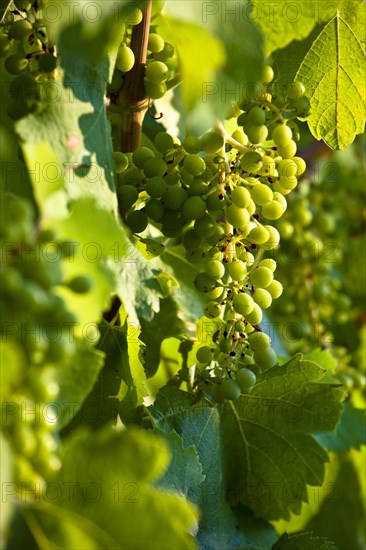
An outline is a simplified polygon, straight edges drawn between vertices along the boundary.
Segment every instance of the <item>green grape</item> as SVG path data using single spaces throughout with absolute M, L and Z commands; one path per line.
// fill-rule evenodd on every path
M 5 69 L 11 74 L 15 75 L 20 73 L 26 69 L 28 65 L 28 61 L 23 55 L 17 54 L 13 54 L 6 58 L 4 64 Z
M 287 159 L 291 158 L 295 156 L 297 151 L 297 146 L 295 141 L 291 140 L 289 142 L 284 145 L 277 146 L 277 151 L 279 155 L 285 159 Z
M 266 309 L 271 306 L 272 301 L 272 297 L 270 293 L 265 289 L 261 288 L 257 288 L 253 294 L 253 299 L 261 308 L 262 309 Z
M 158 198 L 163 196 L 167 188 L 167 186 L 163 178 L 162 178 L 158 176 L 153 176 L 147 180 L 146 186 L 146 190 L 149 196 L 153 198 Z
M 216 286 L 216 281 L 207 275 L 207 274 L 202 272 L 197 275 L 194 281 L 194 283 L 197 289 L 201 292 L 206 293 L 212 291 Z
M 153 53 L 157 53 L 161 52 L 164 48 L 165 43 L 162 37 L 156 33 L 151 33 L 149 34 L 148 43 L 148 47 L 147 45 L 148 50 L 152 52 Z
M 208 214 L 204 214 L 204 215 L 194 222 L 194 229 L 197 235 L 202 238 L 208 238 L 213 235 L 216 230 L 216 223 L 214 219 Z
M 254 106 L 249 112 L 248 115 L 248 119 L 249 123 L 258 126 L 264 125 L 266 120 L 266 113 L 264 109 L 258 106 Z
M 224 276 L 225 272 L 225 268 L 223 264 L 219 261 L 215 260 L 211 260 L 206 264 L 205 269 L 207 275 L 215 280 L 221 279 Z
M 170 209 L 177 212 L 181 210 L 184 203 L 187 199 L 187 192 L 183 188 L 179 187 L 172 187 L 167 189 L 166 193 L 165 193 L 163 201 L 165 206 Z
M 295 101 L 303 97 L 305 93 L 305 86 L 300 82 L 294 82 L 290 84 L 289 85 L 287 89 L 287 96 L 289 100 L 294 101 Z
M 265 205 L 273 199 L 273 195 L 272 191 L 268 185 L 260 183 L 258 183 L 252 187 L 250 191 L 251 196 L 255 203 L 261 206 Z
M 141 22 L 143 18 L 143 14 L 141 10 L 137 7 L 133 6 L 133 2 L 129 2 L 123 7 L 124 23 L 127 25 L 135 26 Z
M 210 386 L 210 391 L 212 399 L 217 403 L 223 403 L 227 400 L 226 399 L 222 392 L 222 384 L 212 384 L 211 388 Z
M 281 125 L 276 126 L 272 133 L 272 138 L 274 142 L 277 146 L 283 146 L 288 144 L 292 138 L 292 132 L 290 128 L 285 124 L 281 124 Z
M 262 213 L 264 217 L 270 220 L 275 220 L 281 217 L 284 213 L 285 209 L 281 203 L 275 200 L 274 200 L 262 206 Z
M 160 153 L 165 154 L 174 148 L 174 141 L 173 137 L 169 134 L 165 132 L 160 132 L 155 136 L 154 140 L 154 144 L 156 148 Z
M 188 153 L 192 153 L 195 154 L 201 151 L 200 141 L 199 138 L 196 137 L 192 135 L 189 135 L 184 138 L 183 143 L 184 148 Z
M 296 176 L 290 176 L 288 177 L 282 177 L 278 180 L 279 188 L 281 188 L 287 191 L 291 191 L 291 190 L 295 189 L 298 183 Z
M 234 281 L 240 281 L 244 280 L 245 277 L 247 272 L 247 268 L 246 263 L 240 260 L 233 260 L 235 261 L 230 262 L 228 266 L 228 272 L 231 277 Z
M 262 75 L 262 79 L 261 79 L 264 84 L 268 84 L 273 81 L 274 76 L 274 72 L 271 66 L 267 65 L 265 65 L 263 69 Z
M 143 170 L 146 177 L 151 178 L 149 177 L 157 176 L 162 177 L 165 173 L 167 169 L 167 166 L 164 160 L 160 158 L 156 157 L 157 158 L 150 158 L 145 162 Z
M 33 26 L 28 20 L 22 19 L 12 23 L 9 28 L 8 35 L 9 39 L 21 40 L 27 36 L 33 31 Z
M 276 299 L 280 297 L 281 296 L 283 291 L 283 287 L 281 283 L 279 281 L 275 280 L 273 280 L 271 284 L 266 287 L 266 289 L 270 294 L 272 297 L 272 299 Z
M 35 98 L 37 91 L 37 86 L 35 78 L 28 72 L 23 72 L 12 80 L 9 87 L 9 92 L 11 96 L 15 99 L 25 99 L 28 97 Z
M 210 301 L 204 308 L 204 313 L 206 317 L 211 318 L 218 318 L 221 314 L 222 309 L 221 305 L 214 301 Z
M 221 150 L 224 144 L 224 140 L 221 134 L 211 131 L 204 134 L 200 137 L 200 143 L 202 151 L 207 153 L 212 154 L 216 153 Z
M 196 354 L 196 358 L 198 362 L 206 364 L 210 363 L 213 358 L 213 353 L 210 347 L 208 346 L 202 346 L 197 350 Z
M 294 232 L 294 226 L 289 222 L 281 219 L 277 225 L 281 235 L 284 239 L 290 239 L 292 236 Z
M 165 176 L 165 180 L 168 186 L 174 187 L 179 181 L 179 175 L 175 172 L 171 172 Z
M 174 53 L 175 53 L 174 46 L 169 43 L 165 42 L 163 49 L 159 52 L 154 52 L 153 56 L 155 60 L 164 62 L 173 57 Z
M 208 189 L 208 185 L 203 181 L 199 179 L 197 179 L 191 183 L 187 191 L 190 196 L 197 195 L 201 195 L 206 194 Z
M 117 152 L 113 152 L 114 165 L 114 169 L 117 174 L 124 172 L 128 167 L 129 163 L 128 157 L 124 154 L 116 151 Z
M 128 209 L 134 205 L 138 198 L 138 191 L 135 186 L 127 185 L 123 185 L 118 188 L 117 193 L 118 201 L 121 208 Z
M 248 151 L 250 152 L 245 153 L 241 159 L 240 164 L 241 169 L 249 173 L 257 173 L 261 168 L 263 164 L 261 155 L 259 153 L 252 151 Z
M 161 221 L 164 215 L 164 207 L 160 201 L 156 199 L 150 199 L 146 204 L 144 208 L 145 212 L 149 218 L 156 222 L 157 222 Z
M 135 61 L 135 57 L 134 53 L 131 48 L 123 44 L 119 48 L 117 53 L 116 64 L 116 68 L 122 72 L 125 73 L 129 71 L 133 68 Z
M 247 228 L 250 220 L 250 216 L 248 210 L 244 208 L 240 208 L 234 204 L 232 204 L 225 209 L 225 217 L 228 223 L 239 229 L 243 228 Z
M 234 188 L 234 189 L 231 193 L 231 199 L 234 204 L 238 207 L 241 208 L 245 208 L 249 205 L 251 197 L 251 195 L 249 191 L 244 187 L 238 186 Z
M 57 60 L 55 56 L 49 53 L 45 53 L 41 55 L 40 55 L 38 59 L 38 67 L 39 71 L 46 73 L 48 73 L 53 72 L 57 65 Z
M 146 95 L 152 99 L 159 99 L 163 97 L 166 93 L 167 91 L 167 87 L 165 83 L 154 83 L 147 80 L 144 82 Z
M 277 262 L 273 259 L 271 258 L 268 258 L 261 260 L 258 265 L 258 267 L 264 267 L 268 268 L 273 272 L 275 271 L 277 266 Z
M 253 351 L 269 348 L 271 344 L 271 338 L 266 334 L 262 332 L 257 331 L 252 333 L 248 335 L 248 342 L 250 346 Z
M 204 160 L 200 157 L 194 154 L 189 154 L 184 160 L 183 165 L 185 170 L 190 174 L 194 176 L 198 176 L 202 174 L 204 171 L 206 167 Z
M 268 130 L 267 126 L 263 125 L 253 125 L 251 126 L 250 126 L 246 129 L 246 133 L 251 143 L 256 144 L 260 144 L 266 140 L 268 135 Z
M 264 225 L 263 227 L 269 231 L 270 236 L 268 240 L 265 244 L 265 248 L 268 250 L 274 249 L 275 248 L 279 245 L 280 241 L 280 235 L 277 229 L 272 226 L 268 225 Z
M 269 156 L 265 155 L 262 158 L 262 162 L 263 164 L 259 172 L 260 175 L 268 177 L 274 177 L 276 174 L 276 165 L 274 159 Z
M 270 235 L 268 231 L 265 227 L 261 226 L 257 226 L 252 229 L 249 233 L 246 239 L 255 244 L 262 244 L 266 243 L 269 239 Z
M 239 128 L 232 133 L 232 138 L 234 139 L 242 145 L 244 145 L 244 146 L 248 145 L 248 137 L 245 133 L 241 128 Z
M 154 153 L 150 148 L 146 147 L 139 147 L 133 152 L 132 157 L 133 162 L 138 168 L 143 169 L 145 164 L 150 158 L 154 158 Z
M 297 167 L 297 176 L 300 176 L 305 173 L 306 169 L 306 162 L 300 157 L 298 157 L 294 156 L 291 160 L 296 163 Z
M 295 160 L 293 159 L 283 159 L 278 163 L 277 167 L 278 173 L 280 177 L 288 178 L 289 177 L 293 177 L 297 175 L 298 170 L 298 166 Z
M 252 284 L 256 287 L 264 288 L 268 286 L 273 280 L 273 274 L 272 270 L 266 267 L 257 267 L 251 272 L 250 276 L 250 280 Z
M 225 379 L 222 384 L 222 395 L 227 399 L 232 401 L 236 400 L 240 397 L 241 391 L 240 387 L 235 380 L 231 379 Z
M 247 294 L 243 293 L 239 293 L 234 296 L 233 301 L 233 305 L 234 309 L 237 313 L 241 315 L 246 316 L 253 310 L 255 304 L 251 296 Z
M 286 199 L 282 194 L 278 192 L 274 192 L 273 195 L 273 200 L 274 200 L 280 203 L 285 210 L 287 209 L 287 203 Z
M 110 94 L 114 94 L 116 93 L 122 88 L 124 80 L 122 73 L 118 70 L 116 69 L 113 74 L 111 82 L 107 85 L 107 93 Z
M 309 98 L 305 97 L 303 97 L 299 99 L 293 104 L 296 110 L 296 116 L 300 117 L 304 117 L 308 115 L 310 110 L 310 102 Z
M 0 33 L 0 58 L 5 56 L 9 53 L 10 53 L 12 46 L 12 41 L 7 37 L 9 36 L 3 33 Z
M 226 203 L 225 197 L 222 194 L 220 190 L 215 189 L 207 198 L 207 206 L 208 210 L 213 211 L 218 211 L 223 209 Z
M 236 381 L 239 386 L 242 393 L 247 393 L 251 391 L 256 382 L 256 376 L 252 371 L 247 368 L 242 368 L 237 371 L 237 372 L 235 377 Z
M 255 362 L 265 369 L 268 369 L 274 366 L 277 362 L 277 355 L 273 348 L 269 347 L 270 348 L 262 349 L 258 350 L 254 352 L 254 358 Z
M 163 83 L 168 79 L 169 69 L 166 64 L 160 61 L 153 61 L 147 65 L 145 70 L 145 74 L 148 81 L 155 84 L 159 84 Z
M 263 317 L 263 313 L 261 307 L 256 303 L 255 303 L 253 299 L 253 308 L 251 312 L 246 315 L 246 320 L 252 325 L 257 325 L 262 321 Z
M 71 290 L 76 293 L 86 293 L 90 291 L 93 285 L 93 281 L 90 277 L 86 276 L 78 276 L 74 278 L 66 285 L 71 289 L 69 290 Z
M 197 196 L 192 196 L 187 199 L 183 205 L 182 212 L 185 217 L 190 220 L 196 220 L 205 214 L 206 208 L 206 203 L 201 197 Z
M 25 102 L 18 99 L 13 99 L 8 102 L 6 110 L 9 117 L 14 120 L 18 120 L 28 115 L 31 111 L 29 107 Z
M 148 219 L 147 214 L 139 210 L 136 210 L 129 213 L 126 218 L 126 223 L 134 233 L 139 233 L 143 232 L 146 228 L 148 224 Z

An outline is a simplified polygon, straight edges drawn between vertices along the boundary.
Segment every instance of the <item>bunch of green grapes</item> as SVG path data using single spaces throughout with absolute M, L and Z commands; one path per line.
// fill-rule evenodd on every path
M 13 13 L 14 19 L 9 23 L 2 26 L 0 36 L 0 57 L 5 57 L 4 65 L 7 72 L 15 76 L 10 85 L 9 90 L 11 98 L 7 106 L 7 113 L 12 119 L 17 120 L 35 111 L 39 103 L 40 97 L 40 83 L 56 77 L 56 71 L 57 59 L 55 55 L 55 48 L 49 39 L 42 13 L 43 3 L 26 0 L 14 0 L 16 9 Z
M 69 311 L 57 293 L 57 289 L 61 284 L 66 285 L 74 292 L 83 293 L 91 289 L 91 278 L 81 276 L 68 281 L 63 280 L 62 263 L 69 254 L 70 248 L 67 243 L 55 243 L 49 231 L 38 231 L 32 206 L 27 200 L 8 194 L 1 203 L 7 204 L 2 213 L 0 230 L 1 250 L 1 282 L 0 306 L 2 315 L 1 342 L 17 348 L 26 368 L 14 380 L 11 397 L 8 397 L 9 413 L 3 428 L 13 447 L 16 458 L 16 482 L 27 483 L 51 479 L 60 467 L 57 437 L 57 413 L 52 406 L 59 393 L 57 370 L 75 357 L 77 346 L 73 331 L 76 321 L 74 314 Z
M 182 143 L 163 131 L 155 136 L 154 148 L 140 147 L 131 156 L 116 152 L 117 192 L 121 211 L 127 225 L 136 234 L 142 233 L 151 222 L 167 237 L 180 239 L 190 262 L 205 265 L 194 281 L 196 288 L 210 299 L 204 310 L 206 318 L 223 320 L 211 347 L 203 346 L 205 352 L 198 350 L 196 387 L 215 401 L 236 398 L 253 387 L 256 373 L 274 366 L 278 360 L 271 344 L 271 339 L 260 329 L 263 313 L 282 293 L 282 285 L 274 276 L 276 261 L 263 255 L 279 246 L 280 236 L 272 222 L 281 218 L 287 207 L 286 196 L 295 188 L 306 167 L 304 160 L 296 156 L 297 146 L 293 131 L 295 118 L 301 114 L 293 106 L 292 91 L 294 86 L 303 90 L 303 85 L 295 83 L 289 87 L 289 96 L 281 108 L 274 104 L 267 88 L 273 77 L 273 70 L 266 66 L 262 84 L 251 97 L 246 97 L 237 113 L 237 129 L 230 136 L 222 127 L 208 132 L 199 138 L 188 135 Z
M 362 321 L 361 299 L 352 295 L 353 284 L 348 284 L 352 277 L 351 268 L 352 256 L 347 258 L 348 251 L 352 250 L 352 241 L 364 232 L 363 205 L 365 201 L 365 192 L 363 183 L 357 184 L 357 175 L 349 168 L 342 172 L 335 161 L 323 166 L 324 177 L 317 181 L 310 179 L 304 180 L 289 201 L 289 208 L 286 220 L 281 220 L 275 225 L 281 234 L 282 242 L 281 250 L 274 252 L 281 280 L 286 288 L 286 297 L 273 307 L 273 318 L 278 320 L 279 332 L 284 345 L 290 353 L 308 352 L 317 346 L 329 350 L 338 362 L 337 372 L 342 383 L 348 388 L 365 386 L 364 378 L 357 368 L 357 363 L 352 360 L 352 349 L 345 348 L 345 341 L 354 341 L 354 337 L 344 339 L 344 334 L 357 334 Z M 347 163 L 351 165 L 359 160 L 350 158 Z M 360 269 L 357 260 L 355 270 Z M 350 189 L 346 182 L 350 181 Z M 291 270 L 287 269 L 291 263 Z

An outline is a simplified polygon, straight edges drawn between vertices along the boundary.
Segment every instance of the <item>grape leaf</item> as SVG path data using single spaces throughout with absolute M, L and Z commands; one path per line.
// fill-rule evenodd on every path
M 75 356 L 69 361 L 62 365 L 55 373 L 55 380 L 58 384 L 60 388 L 60 392 L 53 405 L 57 414 L 57 426 L 60 430 L 69 423 L 81 407 L 84 401 L 96 382 L 99 373 L 103 366 L 104 360 L 104 354 L 97 350 L 89 349 L 84 343 L 78 342 Z
M 158 486 L 177 493 L 186 498 L 194 487 L 198 488 L 200 484 L 204 481 L 205 477 L 202 473 L 202 469 L 196 449 L 192 446 L 185 448 L 181 438 L 174 430 L 170 432 L 154 429 L 153 433 L 163 438 L 168 445 L 172 458 L 167 470 L 159 481 Z
M 226 501 L 223 477 L 220 435 L 220 417 L 217 408 L 211 407 L 206 403 L 196 403 L 192 396 L 171 386 L 167 386 L 160 390 L 154 405 L 148 408 L 154 422 L 159 429 L 171 433 L 174 429 L 182 439 L 184 447 L 194 446 L 202 466 L 202 473 L 206 479 L 198 486 L 193 486 L 187 496 L 201 508 L 201 515 L 198 534 L 197 538 L 202 549 L 224 548 L 230 550 L 238 548 L 250 548 L 252 544 L 254 548 L 266 547 L 264 543 L 273 535 L 271 543 L 274 539 L 274 532 L 272 528 L 260 520 L 254 520 L 246 524 L 246 528 L 244 532 L 237 527 L 237 521 Z
M 272 550 L 299 550 L 297 549 L 306 550 L 338 550 L 334 544 L 334 543 L 322 537 L 313 537 L 311 533 L 303 533 L 290 536 L 285 532 L 272 547 Z
M 254 2 L 252 6 L 252 16 L 263 34 L 265 38 L 265 51 L 268 56 L 277 49 L 283 48 L 289 44 L 294 40 L 302 40 L 308 36 L 313 29 L 320 15 L 317 11 L 317 3 L 312 3 L 305 0 L 290 3 L 286 0 L 279 0 L 278 2 L 272 3 L 262 3 Z M 319 9 L 322 10 L 321 4 Z
M 160 306 L 159 310 L 150 321 L 141 318 L 141 340 L 146 344 L 145 363 L 145 369 L 148 377 L 153 376 L 158 368 L 160 360 L 160 350 L 163 340 L 170 337 L 180 338 L 184 333 L 185 329 L 183 321 L 179 317 L 179 311 L 176 304 L 172 298 L 168 297 L 160 301 Z
M 317 139 L 323 139 L 332 149 L 345 149 L 354 139 L 355 135 L 363 132 L 365 123 L 366 109 L 365 81 L 364 77 L 365 65 L 365 59 L 363 49 L 359 39 L 344 19 L 338 14 L 326 24 L 302 62 L 297 74 L 297 79 L 304 83 L 307 95 L 311 98 L 311 109 L 308 121 L 310 130 Z
M 341 419 L 334 432 L 317 434 L 316 438 L 319 443 L 330 451 L 339 452 L 347 451 L 352 448 L 359 449 L 361 445 L 366 445 L 366 441 L 365 422 L 366 418 L 365 414 L 365 410 L 356 408 L 349 402 L 345 402 Z
M 325 451 L 310 434 L 334 429 L 340 417 L 342 392 L 321 380 L 324 369 L 312 362 L 303 360 L 300 353 L 284 365 L 272 368 L 261 376 L 252 392 L 236 401 L 225 405 L 222 416 L 222 433 L 227 489 L 227 494 L 233 504 L 240 502 L 250 507 L 256 515 L 268 519 L 289 518 L 289 511 L 300 513 L 301 503 L 307 501 L 306 485 L 321 485 L 324 479 L 325 467 L 328 457 Z
M 262 39 L 260 32 L 250 17 L 250 7 L 248 3 L 228 2 L 216 4 L 194 2 L 186 3 L 170 2 L 165 6 L 167 14 L 159 24 L 159 30 L 167 40 L 176 45 L 181 66 L 183 81 L 180 87 L 180 96 L 183 106 L 181 116 L 184 117 L 182 127 L 188 125 L 190 131 L 201 133 L 214 125 L 218 119 L 226 117 L 230 103 L 238 102 L 243 95 L 246 84 L 256 82 L 260 78 L 263 64 Z M 248 61 L 243 64 L 243 58 Z M 197 59 L 197 51 L 200 55 Z
M 66 445 L 63 467 L 59 479 L 60 487 L 72 487 L 72 497 L 67 499 L 67 491 L 57 503 L 72 514 L 77 525 L 84 525 L 85 530 L 91 535 L 104 531 L 103 548 L 148 548 L 154 550 L 169 550 L 176 548 L 194 549 L 196 546 L 189 532 L 196 525 L 196 511 L 192 504 L 176 495 L 161 491 L 153 485 L 163 474 L 169 464 L 169 452 L 163 441 L 150 433 L 129 429 L 118 432 L 108 429 L 93 434 L 85 433 L 70 439 Z M 63 521 L 62 509 L 55 519 L 58 523 Z M 73 544 L 73 548 L 84 550 L 84 546 Z M 52 541 L 52 532 L 48 532 L 48 538 Z M 71 514 L 67 520 L 73 519 Z
M 362 495 L 360 481 L 353 455 L 343 453 L 337 455 L 337 474 L 335 479 L 330 485 L 331 490 L 327 496 L 322 502 L 318 513 L 312 517 L 305 527 L 306 531 L 312 531 L 316 536 L 324 535 L 333 541 L 342 550 L 360 550 L 365 547 L 366 541 L 364 525 L 365 509 L 365 504 Z M 362 470 L 360 475 L 363 476 Z

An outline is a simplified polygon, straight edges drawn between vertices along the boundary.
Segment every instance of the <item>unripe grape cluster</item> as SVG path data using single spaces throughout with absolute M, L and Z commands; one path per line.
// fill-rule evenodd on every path
M 281 218 L 287 208 L 287 196 L 296 186 L 306 167 L 304 160 L 296 155 L 297 150 L 296 137 L 293 132 L 295 118 L 290 95 L 281 108 L 273 104 L 271 96 L 266 87 L 269 83 L 271 70 L 267 67 L 262 85 L 257 94 L 246 98 L 240 105 L 237 116 L 237 129 L 230 135 L 221 126 L 206 133 L 202 137 L 188 136 L 182 142 L 162 131 L 155 136 L 154 148 L 140 147 L 131 154 L 115 153 L 117 180 L 117 192 L 121 214 L 129 228 L 136 234 L 144 232 L 150 223 L 157 227 L 166 238 L 175 238 L 184 246 L 186 260 L 202 268 L 194 280 L 195 287 L 210 299 L 203 312 L 207 318 L 223 320 L 217 333 L 204 361 L 204 352 L 199 350 L 196 385 L 199 390 L 214 400 L 235 399 L 253 387 L 256 373 L 276 365 L 277 358 L 270 339 L 259 327 L 265 310 L 282 294 L 282 283 L 274 278 L 276 262 L 264 255 L 278 246 L 281 237 L 272 222 Z
M 57 371 L 76 356 L 78 342 L 75 338 L 72 330 L 77 320 L 75 316 L 66 306 L 64 300 L 56 293 L 60 285 L 68 286 L 73 293 L 84 293 L 90 290 L 93 281 L 88 277 L 79 276 L 65 282 L 62 271 L 62 264 L 71 252 L 70 243 L 56 243 L 50 231 L 40 231 L 35 222 L 33 207 L 27 200 L 9 194 L 5 198 L 6 206 L 2 214 L 0 230 L 1 250 L 1 284 L 0 305 L 2 316 L 2 343 L 16 349 L 24 368 L 12 379 L 10 410 L 3 430 L 15 448 L 15 480 L 26 484 L 51 479 L 60 467 L 57 438 L 57 415 L 52 406 L 59 393 Z M 16 365 L 7 365 L 6 368 L 12 368 Z
M 42 11 L 43 2 L 19 0 L 14 2 L 16 9 L 13 13 L 14 21 L 2 25 L 0 35 L 0 57 L 5 57 L 4 66 L 8 73 L 14 76 L 9 88 L 11 98 L 7 106 L 7 113 L 10 118 L 17 120 L 37 111 L 40 101 L 40 87 L 41 83 L 57 77 L 55 48 L 49 38 Z
M 352 254 L 352 243 L 363 231 L 362 221 L 365 192 L 363 181 L 358 181 L 349 161 L 346 169 L 341 172 L 338 164 L 322 161 L 315 178 L 303 180 L 300 188 L 290 197 L 288 214 L 285 220 L 280 220 L 275 224 L 281 235 L 282 243 L 281 250 L 274 252 L 281 280 L 286 288 L 285 298 L 274 305 L 273 314 L 278 322 L 279 330 L 283 337 L 283 344 L 289 353 L 310 352 L 314 349 L 314 345 L 328 350 L 337 361 L 336 375 L 348 391 L 353 388 L 365 389 L 366 380 L 359 367 L 360 360 L 354 357 L 344 346 L 344 332 L 352 332 L 355 340 L 363 314 L 361 302 L 352 295 L 354 276 L 351 272 L 348 254 Z M 352 185 L 352 194 L 349 190 L 348 185 Z M 358 259 L 354 269 L 358 270 Z M 287 268 L 291 262 L 291 271 Z

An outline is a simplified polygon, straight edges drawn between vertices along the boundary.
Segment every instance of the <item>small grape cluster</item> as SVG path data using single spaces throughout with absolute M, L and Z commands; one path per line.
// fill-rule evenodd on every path
M 27 484 L 50 478 L 58 470 L 60 463 L 57 452 L 57 442 L 55 434 L 57 419 L 50 404 L 55 401 L 59 392 L 56 371 L 75 356 L 77 344 L 71 330 L 76 322 L 75 315 L 67 309 L 64 302 L 57 294 L 57 287 L 62 284 L 67 285 L 74 292 L 86 292 L 90 290 L 92 282 L 90 278 L 82 276 L 63 282 L 62 263 L 70 250 L 70 243 L 56 243 L 50 231 L 39 231 L 34 221 L 34 212 L 32 206 L 27 200 L 12 195 L 6 197 L 7 208 L 3 212 L 0 229 L 1 249 L 1 284 L 0 305 L 2 316 L 2 342 L 8 343 L 17 349 L 25 367 L 19 378 L 15 376 L 12 391 L 12 408 L 16 409 L 17 414 L 11 413 L 5 425 L 5 430 L 16 449 L 16 479 Z M 57 244 L 56 252 L 52 256 L 52 247 Z
M 309 352 L 314 348 L 314 344 L 328 350 L 337 361 L 337 377 L 349 391 L 353 387 L 365 389 L 365 378 L 358 369 L 358 360 L 354 361 L 349 352 L 343 345 L 343 335 L 346 329 L 356 333 L 358 329 L 360 311 L 351 294 L 343 275 L 345 264 L 344 256 L 354 236 L 363 232 L 362 221 L 365 193 L 361 183 L 358 191 L 354 175 L 349 168 L 347 172 L 338 178 L 330 177 L 325 174 L 324 181 L 304 180 L 302 184 L 290 198 L 290 206 L 286 220 L 282 219 L 275 223 L 282 237 L 281 251 L 274 253 L 281 279 L 286 287 L 286 298 L 277 303 L 273 309 L 273 315 L 278 319 L 279 329 L 284 336 L 283 344 L 290 353 Z M 351 194 L 347 188 L 347 179 L 352 182 L 353 190 Z M 289 260 L 292 266 L 290 273 L 288 269 Z M 335 167 L 334 162 L 329 168 L 334 171 Z M 349 275 L 349 264 L 346 269 Z M 342 178 L 342 186 L 338 183 Z
M 250 390 L 255 381 L 255 371 L 275 366 L 277 358 L 270 339 L 259 327 L 265 310 L 282 294 L 282 284 L 273 277 L 277 262 L 270 258 L 263 258 L 264 253 L 277 247 L 281 236 L 271 222 L 282 217 L 287 207 L 286 196 L 295 188 L 306 167 L 304 160 L 296 155 L 297 149 L 295 119 L 299 114 L 298 106 L 294 107 L 294 87 L 305 98 L 302 84 L 296 83 L 290 85 L 287 98 L 281 108 L 272 102 L 272 97 L 266 87 L 273 78 L 273 70 L 266 66 L 262 85 L 253 96 L 244 98 L 237 113 L 237 128 L 230 136 L 222 126 L 208 132 L 199 138 L 187 136 L 183 143 L 165 132 L 157 133 L 154 142 L 154 148 L 140 147 L 131 154 L 115 153 L 119 206 L 126 223 L 134 233 L 142 233 L 150 222 L 159 228 L 165 237 L 181 239 L 187 260 L 205 265 L 194 281 L 196 288 L 210 298 L 204 310 L 205 316 L 212 319 L 224 318 L 222 326 L 215 336 L 212 348 L 204 346 L 198 350 L 196 387 L 216 401 L 221 401 L 221 391 L 229 399 L 236 399 L 242 391 Z M 240 363 L 244 370 L 238 369 Z
M 10 85 L 9 92 L 12 99 L 8 102 L 7 113 L 13 120 L 18 120 L 37 110 L 40 100 L 40 83 L 55 78 L 57 61 L 55 54 L 55 49 L 48 36 L 42 12 L 44 2 L 25 0 L 14 0 L 16 9 L 12 13 L 14 20 L 3 27 L 0 36 L 0 57 L 6 57 L 4 64 L 5 68 L 10 74 L 15 76 Z
M 145 73 L 145 92 L 146 96 L 152 99 L 158 99 L 164 96 L 169 86 L 170 87 L 174 81 L 178 63 L 177 57 L 173 46 L 167 42 L 158 34 L 156 26 L 151 26 L 148 39 L 146 64 Z M 117 102 L 118 96 L 123 88 L 126 74 L 135 66 L 135 56 L 131 47 L 131 38 L 133 27 L 141 22 L 143 15 L 140 9 L 136 7 L 132 11 L 130 7 L 126 19 L 126 29 L 123 40 L 118 50 L 116 60 L 115 70 L 111 82 L 107 88 L 107 94 L 112 98 L 113 102 Z

